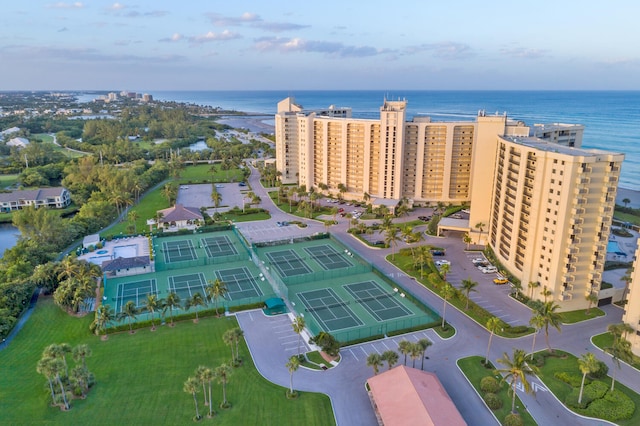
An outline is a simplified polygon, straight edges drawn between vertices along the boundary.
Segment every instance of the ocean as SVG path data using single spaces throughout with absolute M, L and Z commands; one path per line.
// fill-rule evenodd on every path
M 276 90 L 270 91 L 150 91 L 155 99 L 191 103 L 262 114 L 275 114 L 277 102 L 291 95 L 306 109 L 318 109 L 334 105 L 338 107 L 351 107 L 355 118 L 377 118 L 384 98 L 391 100 L 406 99 L 409 120 L 416 115 L 430 115 L 434 121 L 474 120 L 479 110 L 484 110 L 488 114 L 505 114 L 514 119 L 523 121 L 527 124 L 556 122 L 582 124 L 586 126 L 583 141 L 583 148 L 596 148 L 626 154 L 621 173 L 620 186 L 629 189 L 640 190 L 640 91 L 405 91 L 294 91 Z

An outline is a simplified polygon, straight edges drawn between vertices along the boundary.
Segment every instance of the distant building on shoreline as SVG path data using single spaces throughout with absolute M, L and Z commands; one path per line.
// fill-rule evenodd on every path
M 406 121 L 406 100 L 385 101 L 380 109 L 380 119 L 354 119 L 349 108 L 331 108 L 321 111 L 306 111 L 291 98 L 279 102 L 276 117 L 276 167 L 283 183 L 305 185 L 356 200 L 367 198 L 401 201 L 414 205 L 471 204 L 470 217 L 464 229 L 476 242 L 489 244 L 498 259 L 526 288 L 529 282 L 539 283 L 532 296 L 540 301 L 550 297 L 561 305 L 562 310 L 586 308 L 588 304 L 585 295 L 599 292 L 623 154 L 581 148 L 584 126 L 575 124 L 535 125 L 531 128 L 504 115 L 487 115 L 481 110 L 474 121 L 436 122 L 429 117 L 414 117 L 412 121 Z

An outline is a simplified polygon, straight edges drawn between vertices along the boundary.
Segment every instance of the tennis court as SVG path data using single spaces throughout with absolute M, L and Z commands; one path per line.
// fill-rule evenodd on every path
M 274 251 L 266 253 L 266 255 L 274 268 L 276 268 L 279 274 L 284 277 L 288 277 L 297 275 L 308 274 L 312 272 L 308 265 L 298 255 L 295 251 L 289 249 L 287 250 Z
M 197 260 L 197 255 L 191 239 L 184 239 L 183 240 L 163 241 L 163 247 L 164 259 L 166 263 Z
M 330 245 L 325 244 L 320 246 L 305 247 L 304 249 L 310 257 L 320 264 L 321 267 L 325 270 L 330 270 L 350 267 L 354 265 L 350 260 L 346 258 L 348 251 L 345 249 L 343 253 L 339 252 Z
M 385 292 L 383 288 L 374 281 L 365 281 L 342 286 L 353 296 L 357 303 L 361 304 L 376 320 L 381 322 L 392 319 L 396 319 L 414 314 L 405 307 L 395 299 L 401 297 L 398 292 Z
M 330 331 L 334 331 L 363 325 L 363 323 L 353 312 L 348 306 L 349 302 L 342 302 L 336 293 L 330 288 L 325 288 L 296 294 L 305 307 L 305 311 L 311 314 L 321 326 L 323 330 Z
M 259 287 L 257 282 L 246 267 L 242 267 L 238 268 L 226 269 L 216 271 L 215 274 L 221 281 L 225 283 L 227 290 L 227 297 L 231 300 L 262 296 L 263 294 Z
M 146 299 L 148 294 L 158 294 L 157 283 L 155 279 L 146 279 L 143 280 L 118 284 L 117 291 L 117 296 L 111 299 L 115 302 L 114 308 L 116 313 L 121 312 L 123 306 L 128 302 L 132 300 L 137 308 L 142 308 Z
M 219 236 L 209 236 L 201 239 L 200 241 L 202 246 L 205 250 L 207 257 L 211 258 L 219 256 L 234 255 L 238 253 L 230 239 L 225 235 L 221 235 Z
M 202 273 L 193 273 L 191 274 L 168 276 L 168 292 L 175 292 L 180 298 L 183 301 L 191 297 L 194 293 L 200 293 L 204 298 L 205 296 L 206 279 Z

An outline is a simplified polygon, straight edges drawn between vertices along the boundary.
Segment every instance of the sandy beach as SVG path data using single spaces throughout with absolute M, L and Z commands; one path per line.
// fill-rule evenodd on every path
M 252 132 L 275 133 L 275 128 L 272 124 L 265 123 L 265 121 L 270 122 L 274 121 L 274 117 L 269 115 L 256 115 L 254 116 L 225 116 L 216 122 L 228 125 L 235 128 L 245 128 Z

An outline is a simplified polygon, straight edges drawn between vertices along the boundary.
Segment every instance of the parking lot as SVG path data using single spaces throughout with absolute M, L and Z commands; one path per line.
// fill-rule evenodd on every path
M 236 206 L 242 209 L 243 203 L 243 196 L 249 189 L 245 186 L 241 186 L 240 183 L 224 183 L 222 184 L 216 184 L 216 189 L 222 198 L 220 205 L 217 209 L 212 208 L 214 204 L 211 198 L 212 189 L 212 184 L 186 184 L 179 187 L 176 203 L 184 206 L 200 208 L 201 207 L 212 207 L 206 212 L 211 215 L 216 211 L 222 213 L 226 212 Z M 247 203 L 250 200 L 244 199 Z

